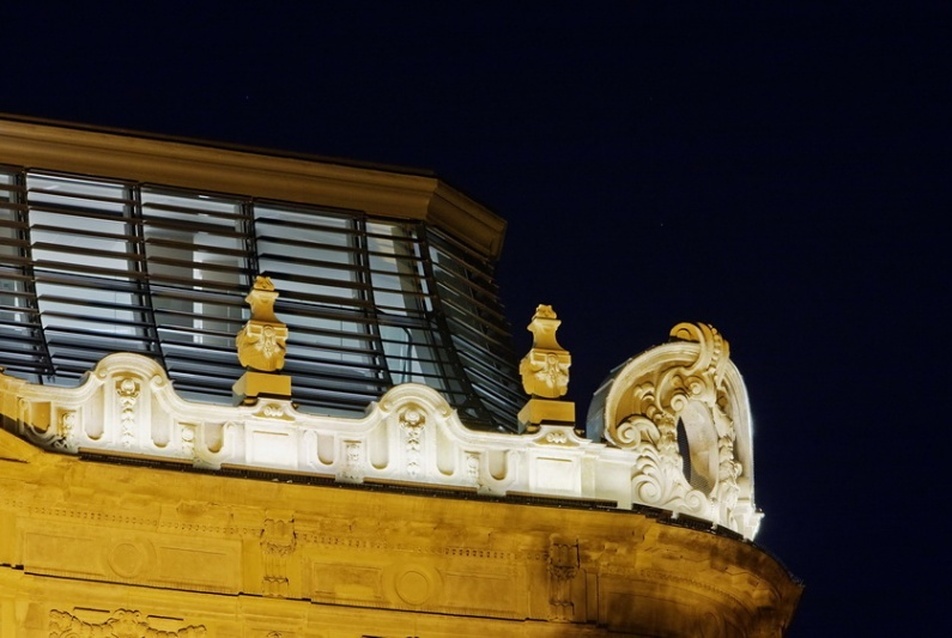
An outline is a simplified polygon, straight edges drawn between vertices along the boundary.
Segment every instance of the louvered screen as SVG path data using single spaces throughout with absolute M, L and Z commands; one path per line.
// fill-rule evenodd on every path
M 52 374 L 52 365 L 43 339 L 33 277 L 33 266 L 29 259 L 29 226 L 27 222 L 26 197 L 22 174 L 13 169 L 0 168 L 0 360 L 10 373 L 16 373 L 33 382 L 39 382 L 44 375 Z
M 358 211 L 336 210 L 141 183 L 0 167 L 0 364 L 33 380 L 63 383 L 75 380 L 109 352 L 128 351 L 151 355 L 164 364 L 179 391 L 193 398 L 230 403 L 232 383 L 241 375 L 233 339 L 248 316 L 244 298 L 256 273 L 269 274 L 281 295 L 276 305 L 277 314 L 290 327 L 285 372 L 293 377 L 294 397 L 303 409 L 334 414 L 358 414 L 396 383 L 417 382 L 441 391 L 471 426 L 516 429 L 515 414 L 524 399 L 516 386 L 516 366 L 491 273 L 491 264 L 451 238 L 418 222 L 371 218 Z
M 456 352 L 460 358 L 467 377 L 482 406 L 490 412 L 494 422 L 515 423 L 515 415 L 527 399 L 521 388 L 508 324 L 499 301 L 497 285 L 492 276 L 492 264 L 454 239 L 430 227 L 427 234 L 435 280 L 438 287 L 436 297 L 440 302 Z
M 245 306 L 241 292 L 247 290 L 253 278 L 251 270 L 252 248 L 248 240 L 251 218 L 250 210 L 242 200 L 145 185 L 139 190 L 142 215 L 142 237 L 150 290 L 149 299 L 164 362 L 180 391 L 196 395 L 211 393 L 226 398 L 231 398 L 231 385 L 243 372 L 236 358 L 234 340 L 244 321 Z

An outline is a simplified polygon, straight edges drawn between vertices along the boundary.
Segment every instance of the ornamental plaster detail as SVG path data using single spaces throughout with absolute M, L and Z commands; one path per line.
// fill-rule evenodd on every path
M 88 623 L 65 611 L 50 610 L 49 622 L 50 638 L 202 638 L 207 635 L 205 626 L 189 626 L 173 631 L 160 630 L 151 626 L 150 622 L 138 611 L 119 609 L 112 613 L 109 619 L 101 623 Z
M 524 389 L 529 395 L 550 398 L 557 398 L 566 394 L 569 380 L 569 369 L 571 365 L 571 355 L 557 343 L 556 332 L 561 323 L 550 305 L 539 305 L 527 329 L 533 334 L 533 347 L 520 363 L 520 371 Z
M 264 521 L 260 537 L 260 546 L 262 551 L 264 571 L 262 582 L 262 588 L 265 596 L 286 597 L 289 591 L 288 562 L 296 546 L 296 537 L 293 517 L 287 516 L 278 516 Z
M 122 447 L 131 448 L 136 440 L 136 404 L 141 391 L 140 384 L 132 377 L 119 377 L 115 385 L 118 402 L 120 407 L 121 441 Z
M 552 539 L 549 549 L 546 566 L 549 579 L 550 602 L 551 614 L 550 619 L 562 622 L 571 622 L 574 617 L 574 605 L 572 597 L 572 583 L 579 571 L 579 550 L 577 542 L 572 543 L 557 539 Z
M 680 323 L 671 330 L 671 342 L 653 349 L 631 360 L 615 375 L 604 399 L 604 435 L 607 441 L 636 455 L 632 476 L 633 500 L 638 503 L 684 513 L 728 527 L 752 538 L 756 532 L 761 515 L 753 505 L 751 427 L 746 395 L 740 374 L 729 358 L 729 343 L 709 324 Z
M 344 442 L 344 461 L 337 479 L 343 482 L 359 483 L 363 481 L 364 470 L 362 442 L 358 440 L 349 440 Z
M 424 426 L 426 422 L 425 414 L 418 406 L 410 405 L 399 414 L 399 422 L 403 433 L 406 458 L 406 471 L 409 476 L 416 478 L 422 473 L 423 460 L 422 455 L 422 441 Z
M 150 358 L 128 352 L 108 355 L 74 388 L 35 385 L 0 373 L 0 405 L 3 427 L 37 446 L 67 454 L 138 455 L 213 471 L 226 467 L 242 467 L 328 478 L 347 483 L 391 482 L 454 488 L 499 498 L 512 493 L 595 500 L 624 509 L 640 504 L 691 514 L 753 539 L 760 516 L 753 504 L 749 411 L 741 377 L 727 356 L 727 345 L 713 329 L 680 326 L 673 332 L 678 338 L 632 359 L 612 381 L 605 405 L 604 436 L 581 437 L 571 425 L 544 423 L 525 435 L 469 429 L 437 390 L 418 384 L 401 384 L 391 389 L 357 418 L 311 414 L 298 411 L 289 399 L 270 398 L 253 404 L 221 405 L 185 400 L 176 393 L 161 366 Z M 697 450 L 696 476 L 687 476 L 678 440 L 679 419 L 692 450 Z
M 236 337 L 239 361 L 246 368 L 261 371 L 272 372 L 283 368 L 289 331 L 286 325 L 275 316 L 274 303 L 279 295 L 270 279 L 264 276 L 258 276 L 245 300 L 251 306 L 251 317 Z

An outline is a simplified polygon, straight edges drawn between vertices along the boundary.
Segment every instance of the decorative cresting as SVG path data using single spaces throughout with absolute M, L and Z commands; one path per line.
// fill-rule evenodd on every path
M 737 369 L 729 359 L 728 342 L 709 324 L 680 323 L 670 331 L 671 342 L 652 349 L 627 362 L 612 380 L 604 405 L 604 436 L 610 443 L 635 453 L 636 459 L 632 480 L 632 494 L 634 502 L 685 513 L 728 527 L 752 539 L 763 515 L 756 510 L 753 498 L 753 464 L 750 413 L 744 384 Z
M 274 311 L 274 304 L 279 295 L 270 279 L 259 275 L 255 280 L 253 288 L 245 298 L 251 309 L 251 316 L 236 338 L 239 362 L 246 368 L 246 373 L 234 384 L 233 391 L 239 401 L 252 403 L 260 395 L 276 397 L 291 397 L 291 377 L 275 373 L 283 368 L 289 331 L 286 325 L 277 318 Z
M 574 402 L 554 400 L 565 395 L 568 387 L 571 356 L 569 352 L 560 346 L 556 339 L 556 332 L 561 324 L 551 306 L 539 304 L 527 329 L 533 334 L 533 346 L 527 355 L 521 360 L 519 368 L 524 391 L 532 397 L 520 412 L 518 416 L 519 421 L 527 426 L 530 432 L 537 431 L 539 425 L 544 422 L 575 424 Z
M 140 612 L 123 609 L 119 609 L 111 614 L 109 619 L 101 623 L 88 623 L 65 611 L 51 610 L 49 621 L 50 638 L 205 638 L 207 629 L 203 626 L 189 626 L 174 630 L 164 630 L 153 627 L 149 621 Z

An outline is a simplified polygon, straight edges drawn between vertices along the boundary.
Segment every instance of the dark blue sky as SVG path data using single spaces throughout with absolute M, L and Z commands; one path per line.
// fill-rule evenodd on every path
M 665 339 L 671 326 L 685 319 L 711 322 L 730 340 L 734 359 L 744 374 L 754 411 L 757 501 L 767 514 L 758 541 L 779 556 L 807 587 L 791 636 L 941 635 L 950 629 L 943 576 L 950 564 L 944 511 L 948 485 L 948 339 L 942 327 L 948 305 L 952 46 L 952 5 L 919 3 L 916 10 L 874 3 L 774 3 L 728 10 L 677 3 L 410 3 L 346 3 L 347 8 L 310 2 L 75 5 L 21 2 L 0 13 L 0 112 L 428 168 L 510 220 L 499 279 L 520 352 L 529 346 L 524 327 L 538 302 L 552 303 L 564 321 L 559 339 L 575 356 L 571 392 L 583 415 L 594 388 L 614 365 Z

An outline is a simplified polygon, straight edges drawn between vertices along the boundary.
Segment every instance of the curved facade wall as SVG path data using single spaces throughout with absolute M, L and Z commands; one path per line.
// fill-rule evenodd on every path
M 232 384 L 242 372 L 234 353 L 234 338 L 246 317 L 243 297 L 257 273 L 270 275 L 281 295 L 275 310 L 290 329 L 285 371 L 294 378 L 294 396 L 304 410 L 332 414 L 358 414 L 393 385 L 416 381 L 443 392 L 470 427 L 517 429 L 516 413 L 524 399 L 517 385 L 515 358 L 494 282 L 491 262 L 426 222 L 377 218 L 358 211 L 326 208 L 135 182 L 9 166 L 0 168 L 0 367 L 36 382 L 71 385 L 107 353 L 122 351 L 152 355 L 168 370 L 179 392 L 190 397 L 229 403 Z

